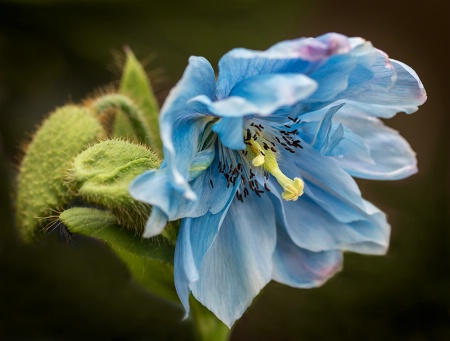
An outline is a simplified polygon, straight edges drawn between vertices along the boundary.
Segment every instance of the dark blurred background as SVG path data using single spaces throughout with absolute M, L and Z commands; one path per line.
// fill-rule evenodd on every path
M 278 41 L 304 36 L 315 36 L 332 31 L 365 38 L 394 58 L 409 64 L 421 77 L 429 96 L 428 100 L 418 112 L 410 116 L 401 114 L 387 122 L 408 140 L 418 155 L 420 173 L 410 178 L 395 182 L 359 182 L 365 197 L 387 212 L 393 229 L 390 250 L 386 257 L 376 257 L 347 254 L 343 271 L 320 289 L 299 290 L 272 283 L 266 287 L 234 329 L 232 340 L 450 340 L 450 325 L 449 122 L 447 104 L 450 94 L 450 9 L 446 0 L 377 0 L 295 0 L 281 1 L 231 0 L 222 3 L 203 0 L 172 1 L 42 0 L 0 1 L 0 332 L 0 338 L 19 339 L 117 338 L 130 339 L 193 339 L 190 321 L 181 322 L 182 312 L 175 306 L 168 307 L 136 284 L 118 258 L 105 246 L 93 240 L 75 237 L 71 245 L 59 242 L 55 236 L 33 246 L 24 246 L 19 243 L 13 223 L 15 169 L 20 158 L 20 146 L 27 142 L 39 122 L 52 110 L 69 102 L 79 102 L 99 87 L 116 84 L 120 77 L 121 56 L 124 46 L 130 46 L 140 60 L 145 62 L 159 99 L 163 100 L 168 91 L 180 77 L 190 55 L 203 55 L 215 65 L 222 54 L 235 47 L 265 49 Z

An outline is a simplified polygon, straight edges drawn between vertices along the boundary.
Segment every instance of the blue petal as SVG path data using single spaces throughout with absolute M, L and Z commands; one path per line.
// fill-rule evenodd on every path
M 315 38 L 303 38 L 282 42 L 277 44 L 265 51 L 256 51 L 242 48 L 234 49 L 223 56 L 219 62 L 219 73 L 217 89 L 217 95 L 219 99 L 228 97 L 233 87 L 242 80 L 258 75 L 273 73 L 289 73 L 308 74 L 330 56 L 348 52 L 350 47 L 346 37 L 334 33 Z
M 204 95 L 213 98 L 215 91 L 215 77 L 213 69 L 206 59 L 199 57 L 190 57 L 188 66 L 181 79 L 171 91 L 164 104 L 161 110 L 160 124 L 161 128 L 161 137 L 163 142 L 164 148 L 165 161 L 171 173 L 171 178 L 172 186 L 177 190 L 192 198 L 194 198 L 187 182 L 189 178 L 189 169 L 193 159 L 197 151 L 198 138 L 208 119 L 197 113 L 197 105 L 188 101 L 197 95 Z
M 273 258 L 273 279 L 278 282 L 298 288 L 309 288 L 316 287 L 321 285 L 334 275 L 337 271 L 341 270 L 343 258 L 342 251 L 334 251 L 313 252 L 297 246 L 291 239 L 283 228 L 279 227 L 277 230 L 277 246 Z
M 235 193 L 241 182 L 240 178 L 237 179 L 234 185 L 228 182 L 224 175 L 218 171 L 219 165 L 219 158 L 216 157 L 210 167 L 204 171 L 194 180 L 190 184 L 193 191 L 199 199 L 194 201 L 181 197 L 178 212 L 174 215 L 173 219 L 176 219 L 186 217 L 198 217 L 203 215 L 208 212 L 215 214 L 222 210 L 230 199 Z
M 242 203 L 237 200 L 233 201 L 216 238 L 203 259 L 200 270 L 198 281 L 191 284 L 191 288 L 194 296 L 228 326 L 232 326 L 236 319 L 240 318 L 253 299 L 266 284 L 270 281 L 272 273 L 272 255 L 274 251 L 276 241 L 275 220 L 273 206 L 267 196 L 257 197 L 252 193 Z
M 312 61 L 322 61 L 331 55 L 348 53 L 350 50 L 349 38 L 343 35 L 335 33 L 328 33 L 316 38 L 303 38 L 281 42 L 274 45 L 267 51 L 272 54 L 276 54 Z
M 209 97 L 200 95 L 195 97 L 190 100 L 191 103 L 197 103 L 203 107 L 205 111 L 209 112 L 217 116 L 222 117 L 238 118 L 244 116 L 253 114 L 258 112 L 258 107 L 252 103 L 241 97 L 233 96 L 227 98 L 222 100 L 216 101 L 212 101 Z
M 305 75 L 299 74 L 286 73 L 284 74 L 268 74 L 255 76 L 241 81 L 233 88 L 227 98 L 214 102 L 206 96 L 198 96 L 192 99 L 191 102 L 197 102 L 203 105 L 210 112 L 221 117 L 237 117 L 254 114 L 265 116 L 269 115 L 281 107 L 293 105 L 311 95 L 317 88 L 317 83 Z
M 361 194 L 354 180 L 344 171 L 339 167 L 335 160 L 320 154 L 309 146 L 304 144 L 304 149 L 298 152 L 301 157 L 291 160 L 287 160 L 282 167 L 283 172 L 289 177 L 300 176 L 305 182 L 305 193 L 295 202 L 287 202 L 281 199 L 280 187 L 270 183 L 271 194 L 276 195 L 282 206 L 279 211 L 283 212 L 283 217 L 288 233 L 298 246 L 313 251 L 323 251 L 336 249 L 351 250 L 356 252 L 377 254 L 385 252 L 388 244 L 389 232 L 389 226 L 383 213 L 361 198 Z
M 390 227 L 384 214 L 369 203 L 365 201 L 366 219 L 362 219 L 347 223 L 336 220 L 326 209 L 316 204 L 306 193 L 295 202 L 282 202 L 285 222 L 288 233 L 296 245 L 314 252 L 333 250 L 351 251 L 366 254 L 385 254 L 389 243 Z
M 368 179 L 391 180 L 403 179 L 417 172 L 417 161 L 414 152 L 406 140 L 398 134 L 398 132 L 386 126 L 378 119 L 361 115 L 352 108 L 343 108 L 343 113 L 339 112 L 335 118 L 349 129 L 356 135 L 361 137 L 370 151 L 371 162 L 361 158 L 350 148 L 345 148 L 345 152 L 335 158 L 340 167 L 344 169 L 353 176 Z
M 166 227 L 168 218 L 166 214 L 160 209 L 156 206 L 154 206 L 151 213 L 150 217 L 147 222 L 143 233 L 142 236 L 144 238 L 150 238 L 159 235 L 163 230 Z
M 282 165 L 281 169 L 289 178 L 300 177 L 305 181 L 305 193 L 328 211 L 338 220 L 344 222 L 349 222 L 361 219 L 365 217 L 364 204 L 358 186 L 352 177 L 338 166 L 336 161 L 319 153 L 308 145 L 304 144 L 302 149 L 296 153 L 300 157 L 288 159 L 285 155 L 285 165 Z
M 187 317 L 189 313 L 189 297 L 190 293 L 189 284 L 194 281 L 198 280 L 198 270 L 194 260 L 193 251 L 191 241 L 191 221 L 197 219 L 187 218 L 182 221 L 180 230 L 178 234 L 174 258 L 174 275 L 176 291 L 185 309 L 186 313 L 185 317 Z M 205 226 L 212 226 L 211 223 Z
M 408 114 L 415 112 L 419 105 L 423 104 L 426 100 L 426 92 L 420 80 L 415 72 L 408 66 L 400 62 L 393 60 L 389 60 L 387 56 L 377 49 L 377 60 L 371 66 L 364 66 L 374 75 L 368 80 L 362 80 L 358 78 L 363 67 L 355 68 L 354 73 L 351 77 L 351 83 L 348 89 L 339 95 L 339 98 L 344 99 L 348 105 L 356 102 L 354 106 L 367 115 L 389 118 L 394 116 L 398 112 L 404 112 Z
M 350 54 L 345 54 L 341 55 L 336 55 L 331 57 L 328 61 L 315 71 L 308 75 L 318 83 L 318 89 L 311 97 L 307 99 L 308 104 L 316 102 L 320 103 L 335 100 L 337 96 L 345 92 L 348 86 L 350 75 L 358 63 L 358 59 Z
M 199 279 L 199 269 L 205 254 L 209 249 L 215 239 L 220 227 L 234 197 L 230 197 L 228 201 L 221 211 L 215 214 L 208 212 L 197 218 L 187 218 L 183 219 L 177 239 L 174 262 L 174 273 L 176 290 L 186 311 L 186 317 L 189 312 L 189 306 L 190 284 Z
M 221 142 L 224 146 L 234 150 L 241 150 L 246 148 L 243 139 L 243 117 L 222 117 L 218 122 L 213 125 L 212 130 L 218 135 Z
M 197 199 L 187 183 L 190 177 L 190 169 L 197 153 L 199 139 L 209 119 L 205 116 L 193 114 L 195 115 L 186 116 L 176 120 L 170 130 L 174 129 L 171 139 L 170 144 L 164 143 L 164 153 L 165 157 L 164 162 L 166 163 L 171 175 L 170 181 L 173 188 L 191 200 Z
M 317 83 L 307 76 L 300 74 L 267 74 L 248 78 L 238 83 L 231 91 L 230 96 L 238 96 L 245 99 L 249 102 L 256 106 L 257 110 L 255 114 L 266 116 L 271 114 L 281 107 L 287 106 L 291 106 L 311 95 L 317 88 Z
M 338 119 L 334 118 L 334 123 L 330 122 L 329 111 L 321 122 L 308 122 L 302 121 L 299 128 L 302 140 L 306 143 L 310 144 L 316 149 L 324 155 L 334 157 L 337 161 L 346 160 L 352 160 L 366 164 L 375 164 L 371 157 L 370 147 L 367 144 L 364 136 L 361 136 L 355 133 L 345 125 Z
M 150 170 L 143 173 L 133 180 L 129 187 L 129 191 L 132 197 L 138 200 L 159 208 L 169 217 L 173 217 L 177 210 L 178 203 L 176 199 L 175 193 L 171 185 L 169 171 L 165 168 L 155 170 Z
M 323 152 L 325 148 L 329 145 L 331 137 L 332 119 L 334 115 L 344 104 L 331 107 L 326 114 L 320 123 L 315 136 L 312 142 L 313 147 L 321 152 Z

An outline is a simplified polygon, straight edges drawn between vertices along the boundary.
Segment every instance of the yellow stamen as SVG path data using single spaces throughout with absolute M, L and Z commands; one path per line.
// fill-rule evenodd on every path
M 257 155 L 252 161 L 252 164 L 257 167 L 263 165 L 265 162 L 265 157 L 261 154 Z
M 251 149 L 256 155 L 252 161 L 253 166 L 259 166 L 263 165 L 264 169 L 266 170 L 275 177 L 284 190 L 282 194 L 282 198 L 287 201 L 295 201 L 303 194 L 304 186 L 304 182 L 299 178 L 295 177 L 293 180 L 289 178 L 280 170 L 276 157 L 275 153 L 270 150 L 263 150 L 261 146 L 257 141 L 251 140 Z M 265 153 L 263 156 L 261 152 Z

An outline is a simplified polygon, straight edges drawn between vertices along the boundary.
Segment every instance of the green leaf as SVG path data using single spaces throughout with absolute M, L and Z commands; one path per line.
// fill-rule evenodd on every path
M 72 233 L 88 236 L 101 240 L 111 247 L 127 265 L 136 280 L 152 292 L 160 296 L 179 303 L 179 300 L 175 290 L 173 276 L 173 263 L 174 247 L 170 245 L 162 239 L 144 239 L 125 229 L 118 224 L 114 215 L 108 211 L 92 208 L 77 207 L 66 210 L 60 214 L 59 219 L 68 229 Z
M 65 176 L 73 158 L 89 145 L 104 137 L 105 133 L 101 125 L 89 111 L 81 107 L 69 105 L 57 110 L 46 119 L 38 130 L 27 148 L 25 156 L 20 166 L 18 182 L 17 207 L 17 213 L 16 218 L 19 231 L 21 235 L 27 242 L 36 238 L 38 230 L 48 224 L 48 218 L 56 214 L 74 197 L 74 193 L 68 190 L 65 184 Z
M 138 61 L 130 49 L 126 49 L 126 54 L 127 58 L 122 77 L 119 92 L 128 96 L 133 99 L 138 106 L 142 111 L 150 131 L 151 140 L 150 143 L 150 147 L 160 156 L 162 156 L 162 143 L 160 138 L 159 125 L 159 111 L 158 104 L 154 95 L 150 82 L 144 69 Z
M 77 195 L 90 204 L 107 208 L 115 215 L 119 224 L 138 233 L 142 233 L 150 212 L 150 206 L 133 199 L 128 192 L 128 187 L 134 178 L 147 170 L 159 167 L 160 162 L 152 151 L 143 146 L 120 140 L 106 140 L 92 146 L 77 156 L 74 160 L 67 177 L 67 184 Z

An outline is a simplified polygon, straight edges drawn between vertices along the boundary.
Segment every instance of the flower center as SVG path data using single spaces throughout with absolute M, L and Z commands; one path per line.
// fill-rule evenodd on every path
M 264 170 L 265 170 L 275 177 L 278 182 L 282 187 L 284 191 L 282 194 L 282 199 L 289 201 L 296 201 L 303 193 L 304 186 L 304 182 L 300 178 L 296 177 L 293 180 L 286 176 L 280 169 L 277 161 L 276 154 L 272 149 L 268 148 L 263 151 L 263 149 L 260 144 L 260 143 L 252 139 L 249 141 L 251 149 L 255 155 L 252 161 L 253 166 L 258 167 L 262 166 Z M 265 143 L 263 141 L 263 146 Z
M 234 150 L 221 145 L 220 140 L 218 150 L 219 156 L 218 171 L 224 176 L 227 181 L 227 187 L 234 186 L 239 182 L 239 187 L 236 192 L 237 199 L 241 201 L 252 191 L 258 196 L 266 191 L 271 192 L 266 182 L 271 174 L 283 188 L 282 198 L 287 201 L 295 201 L 303 194 L 304 184 L 301 178 L 295 177 L 292 179 L 286 176 L 281 170 L 279 164 L 279 160 L 281 156 L 280 150 L 284 149 L 294 154 L 298 148 L 302 148 L 300 141 L 297 137 L 300 120 L 289 117 L 289 124 L 266 122 L 258 118 L 249 119 L 246 123 L 243 132 L 246 149 L 242 150 Z M 214 185 L 211 179 L 210 183 L 213 188 Z

